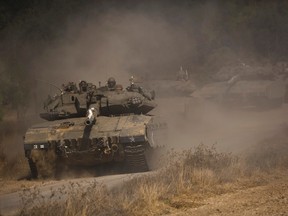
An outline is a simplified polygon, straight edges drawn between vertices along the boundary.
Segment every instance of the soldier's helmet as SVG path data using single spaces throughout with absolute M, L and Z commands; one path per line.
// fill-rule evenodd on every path
M 116 84 L 116 80 L 112 77 L 110 77 L 107 82 L 108 88 L 112 88 L 111 89 L 115 88 Z

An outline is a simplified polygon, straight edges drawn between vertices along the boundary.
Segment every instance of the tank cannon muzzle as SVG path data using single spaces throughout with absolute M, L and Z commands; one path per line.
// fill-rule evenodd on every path
M 88 109 L 87 113 L 87 117 L 85 121 L 85 125 L 86 125 L 88 126 L 93 124 L 96 120 L 94 113 L 95 112 L 95 108 L 93 107 L 89 109 Z

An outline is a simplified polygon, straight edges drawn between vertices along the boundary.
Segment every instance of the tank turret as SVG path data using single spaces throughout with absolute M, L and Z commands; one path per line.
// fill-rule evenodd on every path
M 112 78 L 109 78 L 110 84 L 109 82 L 110 87 L 106 89 L 106 86 L 96 89 L 96 85 L 82 81 L 79 84 L 79 88 L 72 82 L 62 86 L 62 90 L 60 94 L 55 95 L 54 97 L 48 96 L 44 104 L 44 108 L 45 112 L 40 114 L 40 117 L 49 121 L 69 118 L 84 117 L 90 107 L 95 107 L 99 111 L 98 115 L 111 116 L 129 114 L 146 114 L 156 107 L 156 103 L 154 101 L 154 94 L 144 91 L 142 87 L 137 87 L 138 90 L 131 89 L 131 86 L 127 87 L 127 90 L 123 90 L 122 85 L 113 85 L 113 90 L 111 87 Z

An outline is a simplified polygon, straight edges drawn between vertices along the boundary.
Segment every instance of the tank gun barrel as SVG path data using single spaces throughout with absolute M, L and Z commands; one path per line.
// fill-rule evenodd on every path
M 95 108 L 93 107 L 89 109 L 88 109 L 87 113 L 87 117 L 85 121 L 85 124 L 88 126 L 93 124 L 93 123 L 96 119 L 94 114 L 95 110 Z

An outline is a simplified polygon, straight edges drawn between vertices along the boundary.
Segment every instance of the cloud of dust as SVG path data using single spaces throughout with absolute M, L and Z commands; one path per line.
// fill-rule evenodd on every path
M 121 83 L 128 83 L 129 76 L 135 73 L 143 72 L 148 74 L 155 73 L 159 76 L 159 73 L 167 73 L 177 69 L 171 67 L 171 61 L 180 63 L 182 58 L 190 56 L 190 60 L 194 58 L 190 55 L 194 43 L 193 38 L 189 37 L 184 31 L 164 20 L 160 17 L 151 17 L 144 14 L 136 14 L 129 12 L 111 12 L 95 19 L 90 21 L 84 26 L 70 26 L 67 33 L 70 39 L 61 44 L 47 50 L 45 56 L 35 63 L 35 67 L 39 73 L 40 79 L 49 80 L 58 84 L 70 80 L 86 80 L 98 83 L 98 81 L 105 82 L 109 76 L 113 76 Z M 77 28 L 78 31 L 74 39 L 72 32 L 76 31 L 72 28 Z
M 287 110 L 281 107 L 277 109 L 263 111 L 259 112 L 255 111 L 239 109 L 230 109 L 205 101 L 197 102 L 187 98 L 171 98 L 169 99 L 160 99 L 159 102 L 158 112 L 161 113 L 164 118 L 168 123 L 169 127 L 169 146 L 177 150 L 181 150 L 193 148 L 201 143 L 210 146 L 214 144 L 218 150 L 228 152 L 241 153 L 245 151 L 260 142 L 270 137 L 275 136 L 288 121 L 282 118 L 287 114 Z
M 118 7 L 114 6 L 101 12 L 97 11 L 96 7 L 94 11 L 86 11 L 87 14 L 71 18 L 67 24 L 67 28 L 63 37 L 54 43 L 45 50 L 43 55 L 36 57 L 33 63 L 33 73 L 38 79 L 55 84 L 59 86 L 63 83 L 70 81 L 86 80 L 98 84 L 99 80 L 103 85 L 110 76 L 114 76 L 118 82 L 126 86 L 131 75 L 138 75 L 155 78 L 165 78 L 174 77 L 180 66 L 193 70 L 195 64 L 199 64 L 197 58 L 197 54 L 201 48 L 197 44 L 196 40 L 199 35 L 200 28 L 199 17 L 205 16 L 204 23 L 207 28 L 207 34 L 213 34 L 206 25 L 213 25 L 213 21 L 217 13 L 213 9 L 210 4 L 204 5 L 201 4 L 197 7 L 185 8 L 185 5 L 179 6 L 171 3 L 164 4 L 163 8 L 157 4 L 148 6 L 143 3 L 132 8 Z M 38 88 L 38 92 L 49 87 L 39 81 Z

